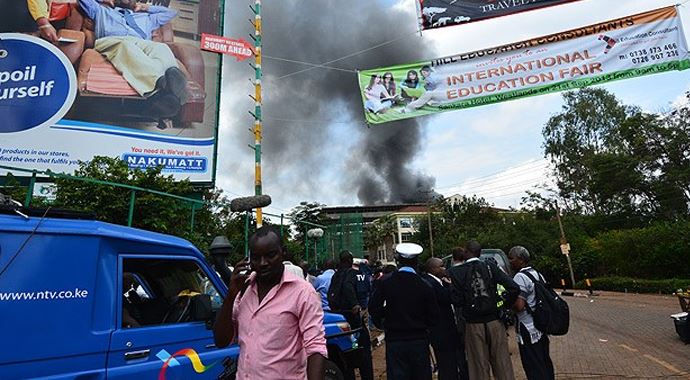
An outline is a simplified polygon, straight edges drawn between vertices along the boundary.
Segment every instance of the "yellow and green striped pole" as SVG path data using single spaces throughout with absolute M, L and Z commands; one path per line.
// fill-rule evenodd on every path
M 255 138 L 255 195 L 262 195 L 261 158 L 262 124 L 262 116 L 261 112 L 262 96 L 261 82 L 262 74 L 262 31 L 261 8 L 261 0 L 255 0 L 255 7 L 253 8 L 255 15 L 255 19 L 254 23 L 255 29 L 254 39 L 255 55 L 255 94 L 254 98 L 255 102 L 255 108 L 254 117 L 255 119 L 253 131 Z M 257 228 L 262 226 L 262 208 L 256 209 Z

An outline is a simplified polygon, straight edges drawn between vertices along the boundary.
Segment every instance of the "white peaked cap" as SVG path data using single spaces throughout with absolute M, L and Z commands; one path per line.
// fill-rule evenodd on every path
M 414 243 L 401 243 L 396 245 L 395 249 L 398 254 L 403 258 L 409 259 L 414 258 L 423 252 L 423 248 L 419 245 Z

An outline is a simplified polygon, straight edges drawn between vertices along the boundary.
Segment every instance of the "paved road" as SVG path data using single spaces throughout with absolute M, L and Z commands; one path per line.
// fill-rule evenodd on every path
M 552 337 L 551 353 L 556 369 L 558 379 L 690 379 L 690 345 L 685 345 L 679 340 L 669 315 L 681 311 L 676 298 L 671 296 L 643 295 L 612 293 L 603 293 L 596 297 L 567 297 L 571 310 L 571 328 L 569 334 L 563 337 Z M 385 347 L 382 346 L 374 351 L 375 376 L 379 379 L 385 379 Z M 517 379 L 525 379 L 514 338 L 511 336 L 511 351 Z

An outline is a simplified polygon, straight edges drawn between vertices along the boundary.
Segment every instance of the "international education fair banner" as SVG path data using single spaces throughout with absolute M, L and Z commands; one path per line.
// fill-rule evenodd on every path
M 687 44 L 676 7 L 668 7 L 525 41 L 424 62 L 360 71 L 358 77 L 367 123 L 377 124 L 447 111 L 466 108 L 590 86 L 613 81 L 676 70 L 684 70 L 690 68 Z
M 496 0 L 492 1 L 482 0 L 417 0 L 419 3 L 418 9 L 421 10 L 421 23 L 424 30 L 479 21 L 552 6 L 573 2 L 578 0 Z

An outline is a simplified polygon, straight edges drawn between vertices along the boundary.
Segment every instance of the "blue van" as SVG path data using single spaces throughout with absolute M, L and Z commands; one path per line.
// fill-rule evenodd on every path
M 0 205 L 0 380 L 35 378 L 56 379 L 232 379 L 239 351 L 237 344 L 221 349 L 215 347 L 211 328 L 216 310 L 220 307 L 227 288 L 196 247 L 187 241 L 176 237 L 76 217 L 72 214 L 60 217 L 35 210 L 20 209 L 26 216 L 18 215 L 14 209 Z M 342 316 L 326 313 L 324 321 L 328 344 L 327 378 L 339 379 L 357 348 L 355 334 Z

